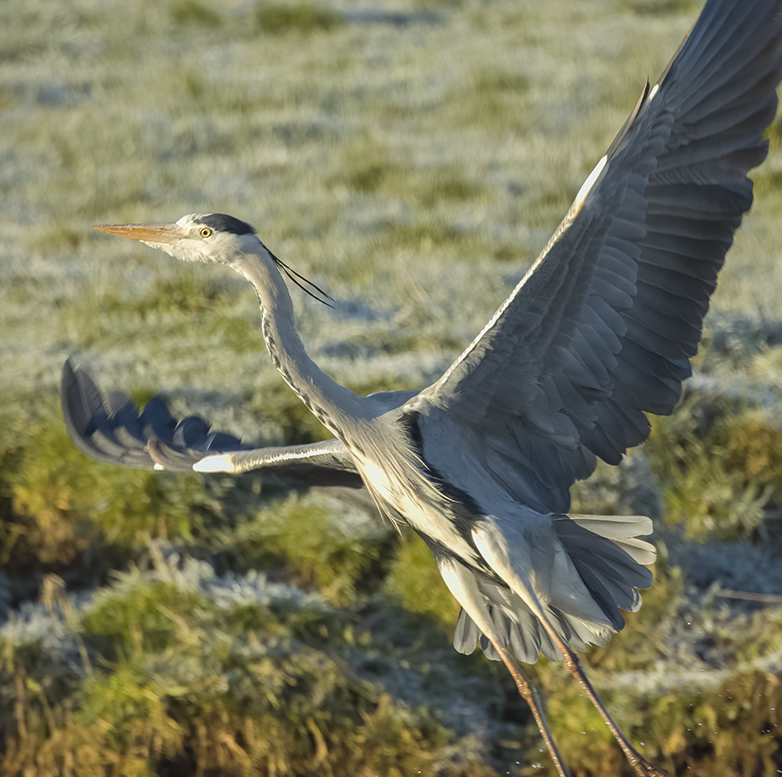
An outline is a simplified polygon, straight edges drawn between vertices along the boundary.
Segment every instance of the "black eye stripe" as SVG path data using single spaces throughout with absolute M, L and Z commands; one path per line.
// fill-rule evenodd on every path
M 197 221 L 217 232 L 226 232 L 237 235 L 251 234 L 255 234 L 256 230 L 248 224 L 234 217 L 224 214 L 207 214 L 200 217 Z

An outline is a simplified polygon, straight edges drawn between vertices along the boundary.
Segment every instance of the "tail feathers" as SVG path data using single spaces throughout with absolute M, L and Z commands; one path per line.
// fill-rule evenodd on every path
M 477 646 L 478 640 L 480 636 L 480 630 L 469 616 L 464 609 L 461 609 L 459 615 L 453 637 L 453 644 L 455 649 L 460 653 L 467 655 L 473 653 Z
M 644 516 L 598 516 L 563 515 L 554 517 L 554 529 L 585 585 L 615 631 L 624 627 L 624 619 L 619 610 L 635 612 L 640 608 L 642 599 L 637 590 L 648 588 L 653 582 L 652 572 L 643 565 L 653 564 L 657 554 L 654 546 L 638 537 L 652 532 L 652 521 Z
M 488 601 L 490 611 L 495 628 L 502 638 L 504 644 L 509 646 L 516 657 L 528 663 L 534 663 L 541 652 L 553 660 L 560 658 L 559 652 L 538 620 L 519 596 L 505 586 L 501 586 L 486 578 L 478 578 L 478 585 Z M 488 640 L 482 638 L 481 645 L 485 655 L 493 660 L 500 658 Z
M 508 646 L 517 659 L 526 663 L 535 663 L 541 653 L 551 660 L 562 660 L 562 655 L 540 623 L 520 597 L 507 588 L 482 577 L 477 580 L 481 591 L 489 602 L 489 612 L 495 629 L 502 643 Z M 567 614 L 550 605 L 547 609 L 547 615 L 563 639 L 574 649 L 583 651 L 587 644 L 602 644 L 610 638 L 611 631 L 603 626 L 587 622 L 578 617 Z M 500 660 L 500 656 L 465 611 L 461 610 L 454 634 L 453 643 L 456 650 L 464 654 L 472 654 L 479 642 L 484 653 L 490 660 Z
M 557 580 L 549 600 L 540 603 L 548 619 L 565 642 L 576 650 L 584 650 L 587 644 L 606 644 L 612 633 L 623 629 L 624 619 L 620 610 L 636 612 L 643 601 L 636 588 L 649 588 L 653 575 L 644 565 L 653 563 L 656 555 L 654 546 L 638 537 L 652 532 L 652 520 L 641 516 L 560 516 L 553 516 L 553 529 L 573 566 L 558 567 L 560 574 L 569 579 Z M 561 660 L 562 656 L 538 619 L 520 597 L 504 584 L 475 572 L 478 586 L 486 601 L 496 633 L 520 661 L 535 664 L 540 653 L 553 660 Z M 492 660 L 499 660 L 499 656 L 466 612 L 461 610 L 454 635 L 454 646 L 460 653 L 471 654 L 480 640 L 485 655 Z M 566 597 L 565 592 L 581 587 L 581 582 L 586 590 L 583 597 Z M 587 593 L 594 603 L 584 607 Z

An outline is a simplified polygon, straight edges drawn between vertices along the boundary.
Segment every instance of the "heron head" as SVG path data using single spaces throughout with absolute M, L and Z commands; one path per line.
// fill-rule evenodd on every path
M 209 214 L 190 214 L 182 217 L 176 223 L 160 225 L 152 224 L 98 225 L 93 229 L 109 234 L 140 241 L 152 247 L 157 248 L 182 261 L 231 264 L 237 257 L 252 253 L 262 260 L 271 262 L 293 282 L 309 295 L 330 307 L 331 297 L 316 285 L 294 270 L 277 257 L 257 238 L 255 229 L 247 223 L 229 215 L 213 213 Z
M 154 248 L 160 249 L 182 261 L 197 261 L 213 263 L 228 263 L 231 257 L 243 252 L 249 248 L 248 242 L 252 242 L 257 246 L 259 241 L 255 236 L 256 230 L 248 224 L 232 216 L 215 213 L 211 214 L 187 214 L 173 224 L 146 224 L 98 225 L 93 228 L 105 233 L 139 241 Z

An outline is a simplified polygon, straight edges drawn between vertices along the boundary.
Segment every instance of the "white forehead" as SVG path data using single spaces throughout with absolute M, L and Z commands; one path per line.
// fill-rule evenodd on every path
M 196 224 L 201 223 L 206 214 L 188 214 L 181 217 L 176 223 L 179 226 L 186 229 L 191 227 Z

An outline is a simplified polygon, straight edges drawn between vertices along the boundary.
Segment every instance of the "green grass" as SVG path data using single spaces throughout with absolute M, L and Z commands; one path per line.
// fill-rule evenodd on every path
M 399 545 L 385 582 L 387 592 L 396 599 L 409 611 L 421 613 L 444 625 L 449 632 L 455 627 L 459 612 L 459 607 L 443 582 L 430 551 L 423 541 L 413 533 L 407 533 Z
M 192 542 L 203 539 L 207 524 L 218 520 L 219 502 L 213 499 L 208 485 L 196 475 L 157 475 L 149 471 L 112 467 L 89 459 L 72 445 L 60 420 L 51 411 L 30 428 L 17 428 L 14 445 L 3 450 L 4 469 L 0 481 L 3 495 L 9 500 L 10 513 L 2 523 L 3 531 L 0 535 L 0 559 L 4 567 L 12 569 L 47 564 L 62 566 L 74 563 L 90 548 L 96 552 L 101 545 L 135 547 L 149 537 L 171 538 Z
M 182 0 L 171 4 L 170 11 L 172 20 L 176 23 L 185 25 L 189 24 L 206 26 L 212 28 L 220 24 L 220 17 L 214 10 L 203 4 L 199 3 L 194 0 Z
M 315 584 L 328 601 L 336 605 L 346 605 L 354 602 L 358 591 L 368 593 L 379 586 L 388 557 L 396 543 L 389 526 L 382 527 L 337 517 L 333 503 L 311 498 L 291 497 L 283 501 L 277 500 L 238 529 L 236 542 L 257 566 L 282 565 L 293 571 L 300 586 L 311 587 Z
M 333 10 L 321 7 L 313 3 L 277 3 L 261 0 L 257 7 L 256 17 L 261 30 L 270 34 L 279 34 L 293 32 L 307 34 L 319 31 L 328 31 L 341 24 L 343 20 L 340 14 Z
M 199 578 L 170 569 L 161 560 L 155 573 L 120 575 L 100 594 L 78 622 L 70 621 L 70 631 L 83 647 L 83 654 L 115 643 L 115 657 L 93 667 L 86 658 L 84 682 L 74 683 L 74 669 L 64 661 L 47 666 L 28 664 L 25 651 L 1 640 L 0 680 L 14 679 L 25 689 L 9 718 L 3 709 L 4 730 L 18 732 L 12 746 L 0 755 L 2 773 L 35 767 L 52 775 L 63 757 L 77 760 L 80 774 L 99 774 L 109 765 L 117 775 L 183 768 L 194 755 L 203 766 L 227 774 L 272 773 L 374 774 L 407 773 L 458 776 L 497 774 L 481 765 L 470 738 L 456 738 L 428 707 L 405 705 L 353 670 L 345 658 L 320 646 L 300 646 L 302 610 L 258 605 L 249 619 L 246 606 L 229 600 L 219 603 L 192 590 Z M 308 627 L 321 634 L 338 626 L 338 618 L 312 609 Z M 58 613 L 69 606 L 62 597 L 51 603 L 53 623 L 59 624 Z M 367 640 L 364 644 L 356 653 L 368 652 Z
M 764 519 L 764 510 L 778 507 L 782 493 L 780 487 L 782 468 L 782 431 L 760 408 L 742 410 L 724 406 L 710 406 L 695 395 L 685 400 L 671 417 L 656 419 L 647 449 L 655 473 L 660 479 L 664 489 L 666 522 L 683 526 L 687 535 L 697 540 L 714 539 L 732 540 L 749 537 Z

